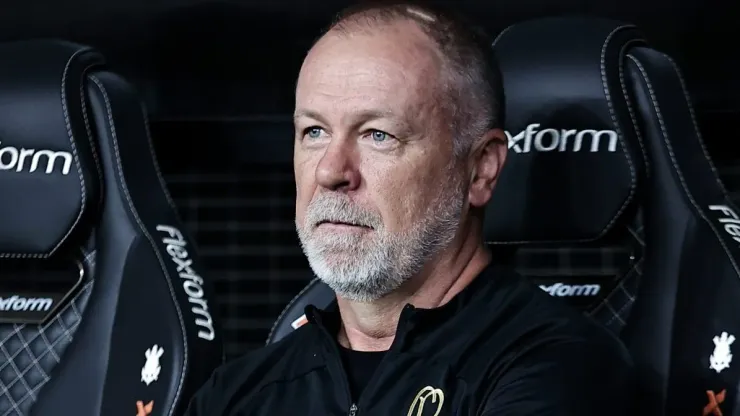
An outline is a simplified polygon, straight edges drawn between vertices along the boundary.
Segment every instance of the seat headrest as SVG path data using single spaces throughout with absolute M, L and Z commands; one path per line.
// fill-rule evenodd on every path
M 0 217 L 0 258 L 47 258 L 75 237 L 92 207 L 97 206 L 101 176 L 85 111 L 83 84 L 87 69 L 102 62 L 102 56 L 91 49 L 66 42 L 31 42 L 0 44 L 0 56 L 4 59 L 0 69 Z
M 620 103 L 624 87 L 620 77 L 621 60 L 627 45 L 642 41 L 640 34 L 631 26 L 607 20 L 580 18 L 545 18 L 511 26 L 501 33 L 494 43 L 494 52 L 501 68 L 506 98 L 508 149 L 507 160 L 486 213 L 485 237 L 490 243 L 507 244 L 542 242 L 588 241 L 598 238 L 612 227 L 635 195 L 639 168 L 634 147 L 625 137 L 635 130 L 624 101 Z

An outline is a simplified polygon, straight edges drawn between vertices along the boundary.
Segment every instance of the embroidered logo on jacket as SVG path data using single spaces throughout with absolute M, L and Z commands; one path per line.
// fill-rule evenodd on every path
M 419 391 L 412 403 L 406 416 L 437 416 L 441 413 L 444 401 L 444 392 L 440 389 L 429 386 L 426 386 Z M 425 413 L 425 409 L 435 409 L 434 413 Z M 430 403 L 427 405 L 427 400 Z

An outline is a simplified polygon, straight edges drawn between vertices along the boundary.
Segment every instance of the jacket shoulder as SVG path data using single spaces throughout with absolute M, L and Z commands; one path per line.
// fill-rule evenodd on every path
M 215 370 L 209 379 L 200 389 L 191 402 L 186 416 L 214 416 L 228 413 L 230 404 L 236 399 L 247 398 L 257 393 L 270 384 L 292 379 L 309 372 L 324 365 L 324 354 L 319 350 L 322 348 L 313 329 L 306 325 L 293 332 L 278 342 L 249 352 L 238 358 L 224 364 Z
M 249 352 L 243 356 L 223 365 L 223 366 L 215 371 L 220 372 L 222 377 L 231 381 L 242 381 L 248 384 L 267 384 L 294 377 L 296 373 L 300 373 L 318 365 L 322 365 L 323 361 L 315 358 L 323 358 L 323 354 L 318 354 L 318 350 L 321 346 L 312 332 L 312 328 L 302 327 L 277 342 Z M 250 380 L 254 378 L 259 380 Z

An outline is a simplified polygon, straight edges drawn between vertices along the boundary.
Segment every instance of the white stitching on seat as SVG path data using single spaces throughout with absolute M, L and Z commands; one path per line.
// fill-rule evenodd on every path
M 622 313 L 628 308 L 632 307 L 636 299 L 636 297 L 625 288 L 624 283 L 629 279 L 642 276 L 640 271 L 644 261 L 643 258 L 634 263 L 624 275 L 624 277 L 610 293 L 604 299 L 604 301 L 599 306 L 589 313 L 590 317 L 600 312 L 603 307 L 608 307 L 611 317 L 603 324 L 607 326 L 611 325 L 615 320 L 619 320 L 620 324 L 625 325 L 626 323 L 625 318 L 622 317 Z M 612 297 L 616 294 L 619 289 L 627 296 L 628 300 L 616 311 L 611 303 Z
M 93 137 L 92 130 L 89 121 L 88 113 L 85 90 L 86 85 L 84 81 L 87 77 L 86 73 L 80 85 L 80 97 L 82 105 L 82 113 L 86 131 L 86 133 L 90 143 L 90 147 L 98 177 L 99 193 L 98 203 L 102 204 L 104 197 L 104 178 L 99 158 L 97 152 L 97 147 Z
M 623 25 L 614 29 L 606 38 L 602 47 L 600 61 L 600 69 L 603 88 L 610 115 L 619 139 L 622 144 L 624 151 L 625 158 L 628 164 L 632 181 L 629 194 L 622 205 L 613 218 L 604 228 L 599 234 L 597 238 L 603 237 L 604 233 L 613 225 L 622 214 L 634 197 L 636 193 L 637 185 L 637 172 L 624 136 L 621 128 L 617 120 L 612 101 L 612 97 L 609 90 L 606 74 L 606 66 L 605 59 L 608 45 L 618 31 L 628 29 L 634 29 L 633 25 Z M 627 42 L 620 48 L 619 59 L 621 66 L 621 59 L 624 55 L 624 52 L 627 47 L 638 40 L 632 40 Z
M 492 43 L 491 47 L 495 49 L 495 47 L 499 40 L 506 34 L 514 27 L 518 25 L 514 24 L 509 26 L 499 33 L 499 34 L 494 40 Z
M 666 54 L 661 53 L 662 56 L 673 66 L 674 70 L 678 77 L 685 99 L 688 104 L 688 108 L 694 131 L 697 136 L 705 158 L 715 176 L 715 178 L 724 196 L 728 199 L 728 193 L 724 185 L 720 179 L 720 176 L 716 168 L 709 155 L 697 123 L 694 111 L 683 76 L 674 60 Z
M 120 157 L 118 142 L 115 126 L 113 120 L 111 105 L 107 92 L 103 84 L 92 74 L 90 78 L 100 90 L 105 102 L 106 108 L 108 125 L 111 136 L 116 162 L 116 168 L 119 178 L 119 184 L 128 205 L 130 211 L 134 217 L 139 228 L 150 244 L 165 276 L 165 278 L 178 318 L 182 335 L 183 347 L 183 366 L 173 402 L 174 405 L 169 410 L 168 415 L 172 416 L 174 412 L 181 395 L 188 364 L 189 362 L 187 338 L 187 332 L 185 328 L 185 324 L 179 304 L 173 288 L 169 273 L 154 240 L 144 225 L 140 218 L 128 191 L 124 178 L 123 169 Z
M 71 149 L 81 188 L 81 204 L 76 218 L 72 226 L 68 228 L 66 233 L 48 253 L 0 253 L 0 258 L 47 258 L 59 248 L 67 239 L 78 224 L 84 212 L 87 198 L 84 177 L 75 142 L 67 107 L 67 99 L 65 90 L 65 86 L 69 68 L 71 63 L 77 56 L 90 51 L 90 49 L 81 49 L 72 54 L 65 65 L 61 82 L 61 100 L 64 118 Z
M 633 61 L 640 72 L 647 87 L 651 102 L 663 136 L 663 142 L 669 155 L 671 163 L 674 168 L 684 192 L 696 212 L 706 223 L 714 233 L 730 261 L 736 273 L 740 276 L 740 271 L 736 262 L 725 242 L 716 228 L 696 202 L 686 183 L 683 175 L 677 163 L 667 132 L 660 108 L 656 99 L 652 85 L 644 68 L 640 62 L 632 55 L 626 56 Z M 688 94 L 682 83 L 681 85 L 685 97 Z M 678 72 L 678 68 L 674 66 L 674 70 Z M 687 105 L 690 107 L 691 103 L 687 101 Z
M 625 62 L 626 56 L 622 57 L 625 59 L 619 59 L 619 74 L 620 84 L 630 118 L 633 125 L 637 140 L 643 155 L 643 160 L 645 164 L 645 172 L 648 176 L 650 171 L 649 166 L 649 159 L 648 154 L 637 119 L 636 113 L 631 102 L 625 79 Z M 635 43 L 633 42 L 629 42 L 628 44 Z
M 9 366 L 15 374 L 11 377 L 0 381 L 0 394 L 9 404 L 2 416 L 21 415 L 28 401 L 35 402 L 37 393 L 51 378 L 47 371 L 52 370 L 59 363 L 61 358 L 55 349 L 62 342 L 70 343 L 83 318 L 77 309 L 76 304 L 81 298 L 89 295 L 89 291 L 95 281 L 91 279 L 72 297 L 68 305 L 60 309 L 45 323 L 37 325 L 23 324 L 5 325 L 6 330 L 11 328 L 0 341 L 1 350 L 4 356 L 3 361 L 0 365 L 0 371 L 7 372 Z M 22 346 L 11 353 L 4 345 L 9 341 L 14 339 L 20 341 Z M 76 315 L 76 319 L 70 327 L 66 325 L 62 317 L 70 311 Z M 44 379 L 40 381 L 32 381 L 33 386 L 28 383 L 30 372 L 37 372 Z M 21 397 L 17 398 L 14 387 L 17 383 L 22 384 L 25 391 Z M 93 267 L 91 259 L 95 252 L 84 255 L 83 263 L 89 267 Z M 29 346 L 37 344 L 39 339 L 43 342 L 44 350 L 40 351 Z M 48 355 L 56 362 L 50 366 L 41 363 Z M 47 334 L 53 326 L 54 340 L 48 339 Z M 20 356 L 21 354 L 32 359 L 30 361 L 24 360 Z M 21 367 L 17 366 L 19 358 L 22 362 Z M 56 331 L 61 328 L 61 334 Z

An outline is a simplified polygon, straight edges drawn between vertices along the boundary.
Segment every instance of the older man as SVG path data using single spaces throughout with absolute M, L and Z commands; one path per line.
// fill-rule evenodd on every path
M 500 77 L 488 50 L 462 22 L 430 8 L 400 3 L 355 8 L 344 13 L 309 51 L 299 75 L 296 92 L 294 165 L 296 178 L 296 226 L 305 253 L 315 274 L 336 292 L 337 303 L 324 311 L 308 308 L 308 323 L 281 341 L 221 367 L 192 402 L 188 415 L 435 415 L 628 415 L 631 398 L 631 368 L 624 347 L 604 330 L 505 268 L 493 266 L 482 238 L 483 208 L 489 201 L 506 156 L 506 137 L 502 128 L 503 93 Z

